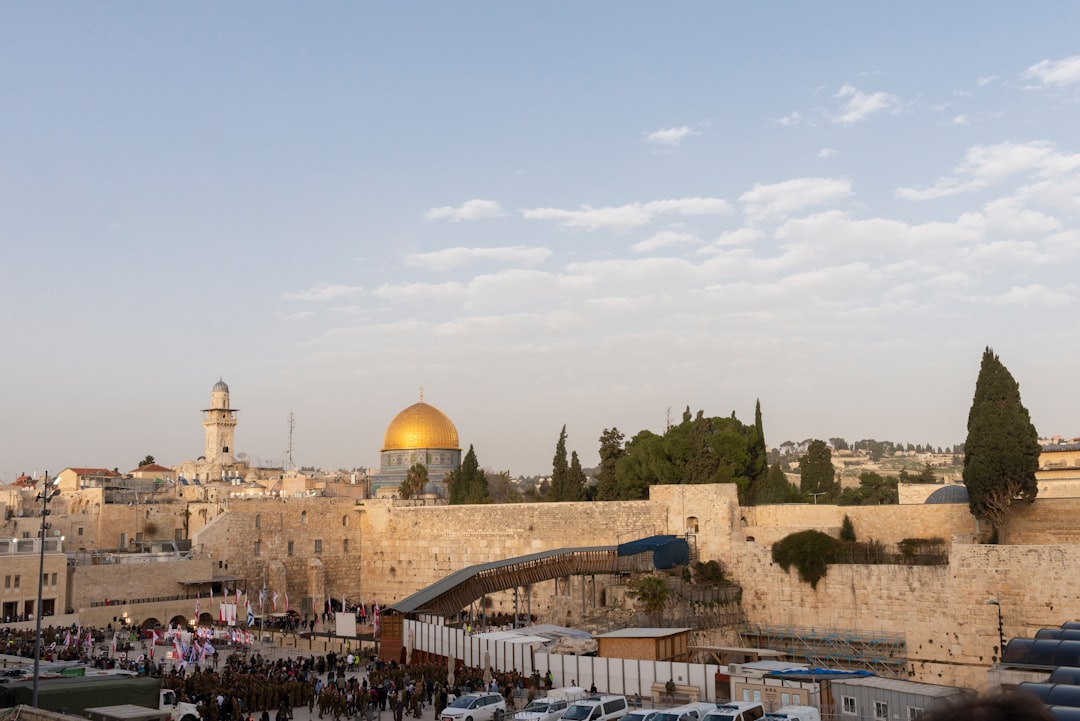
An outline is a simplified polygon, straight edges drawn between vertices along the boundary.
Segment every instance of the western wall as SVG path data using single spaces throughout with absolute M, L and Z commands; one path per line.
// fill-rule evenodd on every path
M 848 507 L 803 505 L 738 507 L 733 485 L 653 486 L 649 500 L 600 503 L 545 503 L 467 506 L 429 506 L 394 500 L 316 499 L 235 502 L 196 535 L 195 544 L 233 574 L 288 587 L 293 597 L 362 599 L 388 605 L 466 566 L 547 550 L 615 544 L 654 533 L 692 534 L 701 560 L 718 559 L 743 590 L 743 609 L 749 623 L 905 633 L 913 679 L 980 688 L 985 685 L 985 672 L 997 655 L 997 611 L 985 601 L 999 599 L 1006 637 L 1032 635 L 1038 628 L 1080 618 L 1080 590 L 1072 582 L 1072 570 L 1080 561 L 1080 545 L 1076 545 L 1080 499 L 1045 499 L 1019 510 L 1009 530 L 1010 546 L 974 544 L 980 530 L 965 504 Z M 948 566 L 872 565 L 833 565 L 815 590 L 771 561 L 770 545 L 791 532 L 811 528 L 837 533 L 844 515 L 850 516 L 860 540 L 874 539 L 889 544 L 911 537 L 940 537 L 949 542 Z M 577 619 L 577 597 L 600 598 L 590 580 L 575 579 L 556 593 L 552 582 L 532 589 L 530 608 L 545 620 L 564 622 Z M 509 612 L 507 593 L 492 610 Z M 312 553 L 319 540 L 322 553 Z

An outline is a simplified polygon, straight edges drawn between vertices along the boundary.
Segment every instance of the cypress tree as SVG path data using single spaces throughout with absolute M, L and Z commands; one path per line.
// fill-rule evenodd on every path
M 571 455 L 571 460 L 567 478 L 567 487 L 566 500 L 576 501 L 583 500 L 585 496 L 585 489 L 586 477 L 579 460 L 577 452 L 573 451 Z
M 1019 385 L 990 347 L 986 347 L 984 352 L 968 419 L 963 472 L 963 479 L 969 495 L 969 506 L 972 514 L 993 524 L 999 544 L 1005 542 L 1006 528 L 1016 503 L 1031 503 L 1035 498 L 1038 490 L 1035 474 L 1038 467 L 1040 449 L 1037 432 L 1020 398 Z
M 565 423 L 561 431 L 557 444 L 553 462 L 552 478 L 549 496 L 551 501 L 576 500 L 568 497 L 569 490 L 568 485 L 569 467 L 567 458 L 566 441 L 567 437 Z
M 623 444 L 624 436 L 616 427 L 609 429 L 605 428 L 599 440 L 600 444 L 599 454 L 600 460 L 597 489 L 597 500 L 617 500 L 619 496 L 619 487 L 616 474 L 616 466 L 618 461 L 625 453 Z

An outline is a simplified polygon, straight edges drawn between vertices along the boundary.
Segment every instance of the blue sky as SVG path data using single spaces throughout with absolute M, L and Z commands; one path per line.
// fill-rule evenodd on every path
M 593 464 L 602 429 L 659 430 L 685 407 L 749 420 L 760 397 L 768 443 L 838 435 L 944 445 L 962 441 L 982 348 L 991 345 L 1016 377 L 1040 434 L 1079 435 L 1075 373 L 1080 256 L 1080 8 L 1073 3 L 782 4 L 778 3 L 121 3 L 7 5 L 0 31 L 0 235 L 6 356 L 0 427 L 0 478 L 67 466 L 131 467 L 148 452 L 172 465 L 202 452 L 201 415 L 213 383 L 224 377 L 241 416 L 235 445 L 255 462 L 280 463 L 288 443 L 288 413 L 296 413 L 295 460 L 323 467 L 375 466 L 385 425 L 419 395 L 446 412 L 484 466 L 523 474 L 547 472 L 561 425 L 585 464 Z

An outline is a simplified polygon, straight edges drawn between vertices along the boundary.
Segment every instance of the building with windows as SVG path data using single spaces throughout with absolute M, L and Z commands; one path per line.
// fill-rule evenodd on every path
M 973 694 L 971 690 L 950 686 L 874 676 L 858 678 L 848 678 L 833 680 L 831 684 L 832 697 L 837 718 L 841 721 L 917 721 L 925 712 Z M 822 708 L 824 717 L 826 709 Z

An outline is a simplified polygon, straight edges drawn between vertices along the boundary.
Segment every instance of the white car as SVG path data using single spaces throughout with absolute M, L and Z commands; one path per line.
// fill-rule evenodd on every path
M 450 703 L 442 712 L 440 716 L 441 721 L 494 721 L 497 714 L 506 711 L 506 702 L 499 693 L 473 693 L 462 695 Z
M 548 698 L 537 699 L 528 704 L 523 710 L 516 713 L 514 717 L 515 721 L 558 721 L 568 708 L 569 702 L 563 698 L 546 697 Z

